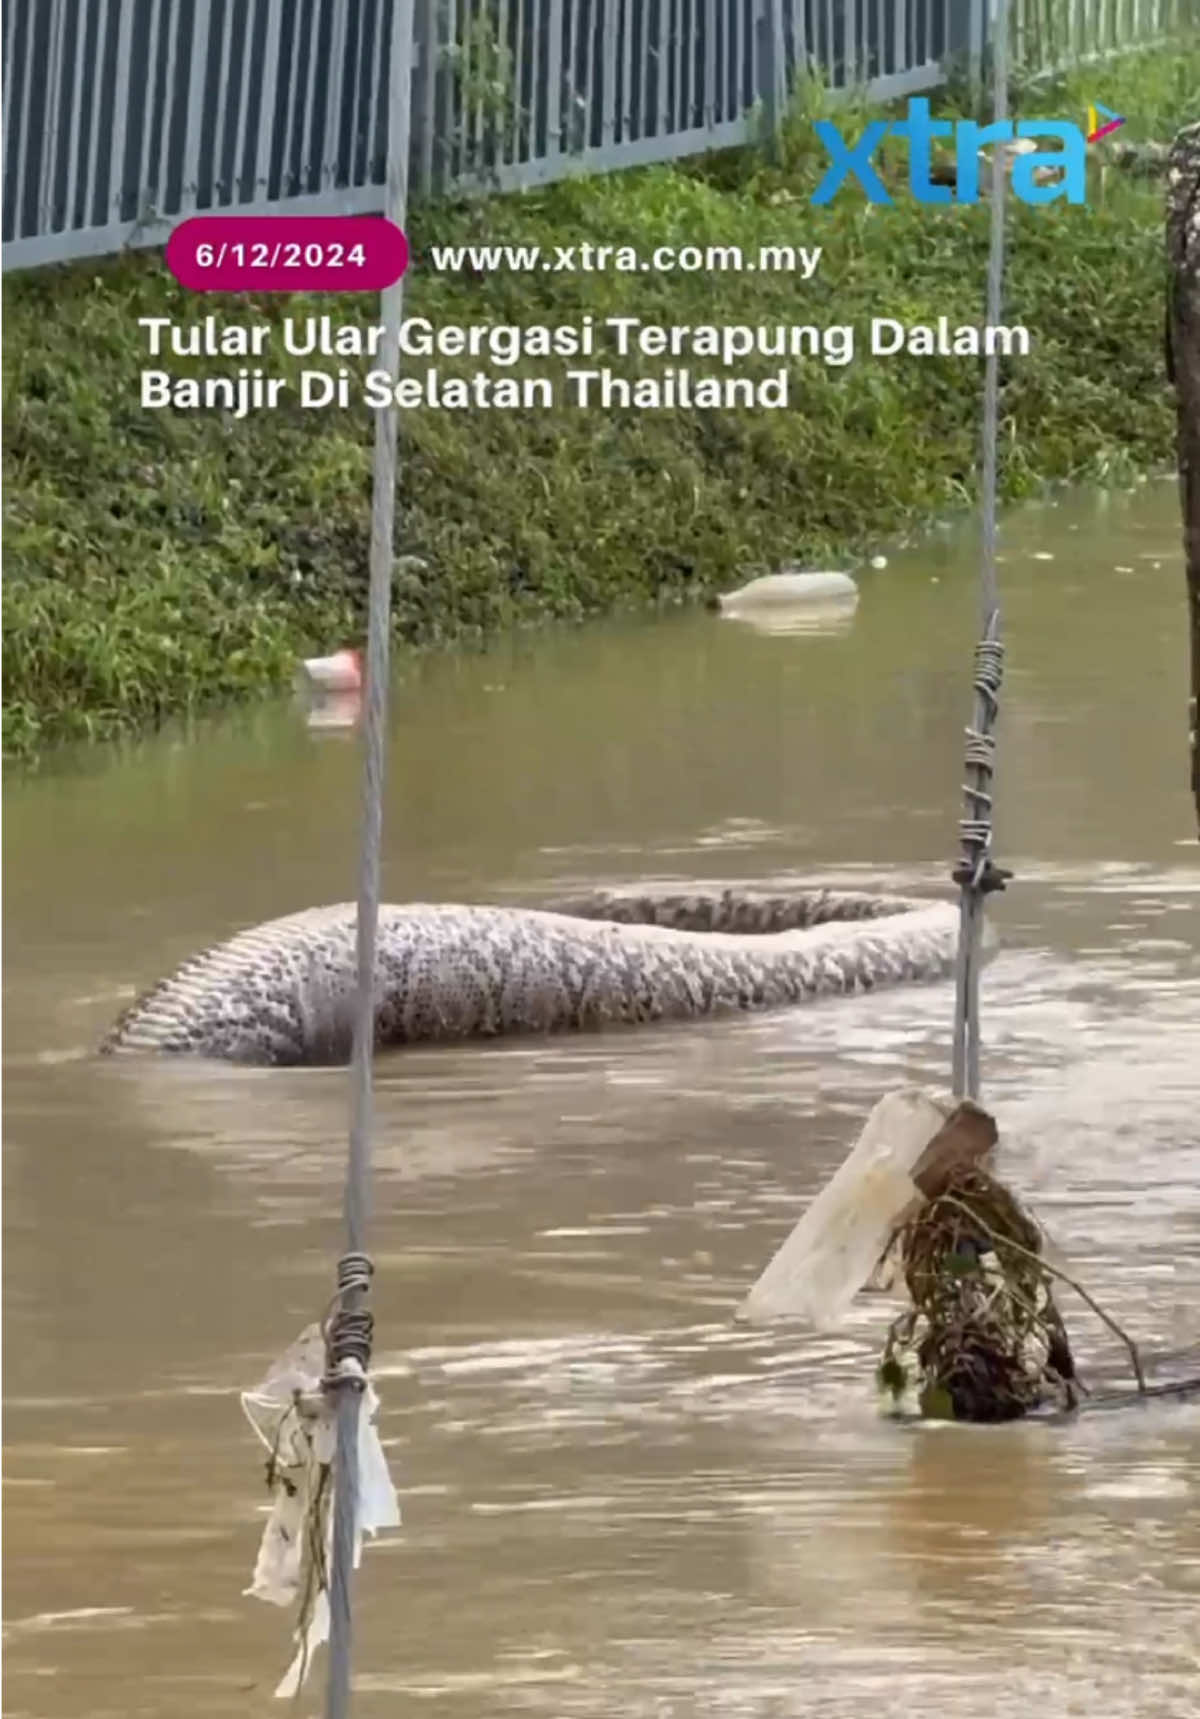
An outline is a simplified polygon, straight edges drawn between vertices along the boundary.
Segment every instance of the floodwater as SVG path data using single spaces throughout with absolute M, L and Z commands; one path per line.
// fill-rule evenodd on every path
M 996 1430 L 901 1427 L 880 1418 L 872 1381 L 888 1308 L 868 1302 L 835 1339 L 734 1325 L 734 1308 L 889 1086 L 946 1079 L 952 996 L 944 986 L 832 1003 L 779 1016 L 571 1040 L 400 1053 L 379 1067 L 373 1248 L 382 1436 L 402 1500 L 404 1528 L 368 1550 L 356 1592 L 356 1719 L 423 1711 L 445 1719 L 790 1719 L 794 1715 L 1195 1715 L 1200 1709 L 1200 1404 L 1175 1402 Z M 195 1719 L 285 1711 L 271 1694 L 291 1655 L 289 1615 L 244 1597 L 264 1519 L 263 1463 L 236 1398 L 325 1306 L 338 1251 L 348 1099 L 346 1075 L 104 1064 L 86 1054 L 129 992 L 241 924 L 354 893 L 359 764 L 347 736 L 312 732 L 289 704 L 6 785 L 6 1713 L 13 1719 Z M 946 533 L 864 578 L 854 621 L 809 635 L 768 633 L 700 612 L 541 637 L 412 667 L 397 691 L 387 787 L 385 886 L 389 899 L 526 901 L 590 882 L 827 878 L 891 889 L 944 887 L 953 858 L 975 618 L 974 539 Z M 993 907 L 1003 944 L 984 978 L 985 1094 L 1002 1123 L 1004 1173 L 1033 1203 L 1076 1272 L 1149 1354 L 1200 1352 L 1200 884 L 1186 757 L 1186 625 L 1175 489 L 1160 482 L 1127 499 L 1073 498 L 1008 520 L 1002 542 L 1009 666 L 1002 717 L 997 846 L 1017 881 Z M 1122 1378 L 1120 1345 L 1068 1294 L 1063 1302 L 1085 1375 Z M 301 1710 L 321 1710 L 323 1655 Z

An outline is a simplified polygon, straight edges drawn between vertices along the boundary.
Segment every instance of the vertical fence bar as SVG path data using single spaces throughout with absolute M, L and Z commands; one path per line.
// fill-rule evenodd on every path
M 10 6 L 7 10 L 5 33 L 4 62 L 7 69 L 5 82 L 7 86 L 13 77 L 16 33 L 16 6 Z
M 637 135 L 639 139 L 653 134 L 653 117 L 650 105 L 650 74 L 652 55 L 650 28 L 650 17 L 653 0 L 640 0 L 640 45 L 637 107 Z
M 6 63 L 4 117 L 4 166 L 6 170 L 10 158 L 15 156 L 14 193 L 11 203 L 13 218 L 13 238 L 21 237 L 24 194 L 25 140 L 30 130 L 27 118 L 29 71 L 32 55 L 30 39 L 32 20 L 27 17 L 30 27 L 27 37 L 23 68 L 24 76 L 19 78 L 16 57 L 17 35 L 17 21 L 16 6 L 7 7 L 6 26 Z M 19 81 L 23 94 L 18 105 L 11 98 L 12 87 Z M 98 111 L 99 98 L 98 91 L 93 103 L 93 130 Z
M 120 222 L 124 201 L 124 163 L 131 63 L 133 0 L 118 0 L 118 33 L 113 104 L 113 125 L 110 149 L 109 207 L 114 218 Z
M 418 130 L 417 189 L 422 196 L 429 196 L 433 187 L 434 136 L 437 124 L 436 101 L 436 79 L 439 54 L 437 0 L 416 0 L 414 12 L 414 34 L 420 57 L 419 82 L 415 107 L 415 116 Z
M 971 103 L 975 105 L 979 102 L 982 91 L 984 21 L 984 0 L 970 0 L 968 56 L 968 77 Z
M 226 134 L 229 128 L 230 115 L 227 97 L 231 87 L 230 72 L 231 45 L 234 32 L 234 7 L 231 0 L 227 0 L 222 19 L 221 32 L 219 81 L 217 86 L 213 136 L 213 163 L 210 206 L 219 207 L 225 200 L 221 195 L 220 174 L 225 152 Z
M 328 189 L 336 183 L 344 92 L 346 87 L 346 51 L 348 35 L 348 0 L 332 0 L 333 10 L 328 68 L 326 79 L 326 111 L 320 170 L 320 186 Z
M 152 8 L 149 36 L 145 99 L 136 191 L 139 209 L 152 187 L 157 196 L 158 181 L 151 178 L 153 161 L 161 161 L 165 150 L 153 151 L 154 122 L 157 108 L 158 65 L 163 7 L 157 5 Z M 164 127 L 169 131 L 169 86 L 164 98 Z
M 254 184 L 250 200 L 256 201 L 269 195 L 274 135 L 276 100 L 280 58 L 281 20 L 280 15 L 282 0 L 267 0 L 268 9 L 264 48 L 261 103 L 259 111 Z
M 617 138 L 616 108 L 617 104 L 616 69 L 621 0 L 597 0 L 602 36 L 601 148 L 610 148 Z
M 736 111 L 740 120 L 746 106 L 746 72 L 753 74 L 753 55 L 755 55 L 755 40 L 752 29 L 746 32 L 746 9 L 742 0 L 734 0 L 734 16 L 738 21 L 738 107 Z
M 491 51 L 495 39 L 490 34 L 491 12 L 491 0 L 470 0 L 473 15 L 470 44 L 473 68 L 473 82 L 471 86 L 470 148 L 471 170 L 477 173 L 485 162 L 487 131 L 486 92 L 490 81 Z
M 60 137 L 60 118 L 63 105 L 61 91 L 65 27 L 65 0 L 49 0 L 49 43 L 44 87 L 45 105 L 37 219 L 40 231 L 47 232 L 54 230 L 55 199 Z
M 768 152 L 773 160 L 778 160 L 782 119 L 783 30 L 781 0 L 766 0 L 758 21 L 758 51 L 759 93 L 763 100 Z
M 348 183 L 353 186 L 359 183 L 358 160 L 360 137 L 367 143 L 367 136 L 362 127 L 362 114 L 364 99 L 364 59 L 369 61 L 370 55 L 366 50 L 370 49 L 373 40 L 370 31 L 377 9 L 374 0 L 356 0 L 355 15 L 358 27 L 353 56 L 349 95 L 350 111 L 349 136 Z M 364 156 L 364 179 L 369 180 L 369 146 Z
M 792 12 L 795 77 L 796 81 L 807 80 L 810 71 L 806 8 L 808 0 L 793 0 Z
M 532 127 L 532 139 L 544 137 L 546 153 L 558 158 L 563 152 L 566 120 L 564 106 L 570 49 L 569 44 L 573 39 L 573 21 L 569 11 L 564 10 L 564 0 L 534 0 L 534 12 L 531 24 L 535 41 L 537 28 L 549 10 L 545 78 L 539 76 L 541 62 L 535 47 L 534 70 L 534 94 L 538 107 Z M 540 158 L 541 144 L 531 140 L 531 159 Z
M 457 71 L 454 80 L 454 169 L 457 179 L 462 179 L 468 170 L 468 140 L 471 133 L 471 112 L 468 101 L 469 80 L 471 76 L 471 0 L 462 0 L 457 10 L 454 62 Z
M 80 28 L 76 39 L 68 136 L 67 182 L 64 209 L 64 230 L 76 229 L 75 212 L 80 170 L 80 158 L 84 143 L 81 106 L 83 61 L 87 43 L 87 16 L 83 13 L 80 18 Z
M 258 0 L 254 0 L 244 13 L 244 35 L 242 43 L 242 62 L 233 170 L 230 189 L 230 201 L 235 205 L 245 200 L 245 183 L 244 176 L 250 100 L 250 78 L 258 14 Z
M 306 7 L 315 7 L 319 0 L 291 0 L 293 27 L 285 85 L 286 95 L 284 129 L 279 191 L 279 198 L 286 198 L 294 194 L 296 186 L 291 182 L 293 147 L 296 137 L 296 120 L 301 98 L 302 80 L 300 69 L 300 40 Z M 300 134 L 301 156 L 303 152 L 303 138 Z
M 488 33 L 489 18 L 487 0 L 475 0 L 475 14 L 472 24 L 471 52 L 473 61 L 477 62 L 475 74 L 475 100 L 473 106 L 471 133 L 471 148 L 472 170 L 478 171 L 484 159 L 484 140 L 487 127 L 484 103 L 484 93 L 488 80 L 490 44 Z
M 674 0 L 657 0 L 658 43 L 657 56 L 657 105 L 658 109 L 656 135 L 660 137 L 664 136 L 670 131 L 669 102 L 669 71 L 671 46 L 670 23 Z
M 537 74 L 537 55 L 538 31 L 532 31 L 533 55 L 531 61 L 527 61 L 525 49 L 525 0 L 516 0 L 514 31 L 513 82 L 514 97 L 511 124 L 510 155 L 514 164 L 523 158 L 522 141 L 525 75 L 529 70 L 531 94 Z M 534 153 L 532 142 L 530 152 Z M 534 0 L 535 7 L 539 0 Z
M 704 81 L 702 111 L 702 123 L 706 130 L 711 131 L 716 121 L 717 108 L 716 99 L 717 71 L 717 0 L 704 0 Z
M 526 157 L 532 168 L 544 152 L 562 156 L 562 0 L 553 5 L 549 0 L 522 0 L 530 6 L 530 106 L 524 115 L 523 123 L 526 134 Z M 545 77 L 542 77 L 542 27 L 547 18 L 547 51 Z M 550 128 L 550 103 L 554 99 L 557 131 Z
M 617 99 L 617 142 L 623 145 L 629 143 L 634 135 L 633 124 L 634 114 L 633 91 L 634 60 L 633 41 L 635 33 L 636 0 L 619 0 L 617 11 L 620 33 L 620 48 L 619 87 Z
M 498 0 L 496 31 L 497 76 L 495 81 L 499 99 L 489 122 L 490 141 L 494 167 L 499 168 L 506 164 L 508 157 L 507 138 L 509 130 L 507 107 L 514 101 L 512 76 L 515 64 L 509 45 L 509 0 Z
M 99 0 L 96 42 L 96 65 L 93 77 L 92 110 L 90 121 L 83 225 L 85 229 L 93 225 L 96 218 L 96 202 L 99 180 L 99 130 L 101 110 L 104 106 L 103 75 L 106 62 L 110 0 Z M 15 7 L 9 10 L 15 14 Z
M 434 175 L 440 189 L 453 182 L 456 174 L 457 48 L 457 0 L 444 0 L 444 34 L 441 39 L 437 76 L 437 123 L 435 141 L 438 164 Z M 370 89 L 372 103 L 375 86 L 373 63 Z
M 27 26 L 22 84 L 21 132 L 18 142 L 17 236 L 21 235 L 33 166 L 32 153 L 28 147 L 34 135 L 30 114 L 33 91 L 33 70 L 35 54 L 36 18 L 31 10 L 26 12 Z M 33 222 L 32 231 L 39 232 L 41 225 L 41 216 L 37 205 L 40 194 L 41 160 L 37 158 L 37 195 L 34 199 Z
M 581 0 L 586 15 L 587 23 L 583 33 L 584 59 L 584 80 L 583 84 L 584 104 L 582 119 L 582 150 L 586 153 L 591 147 L 593 114 L 595 107 L 595 63 L 596 7 L 599 0 Z
M 621 0 L 620 8 L 622 57 L 621 78 L 619 142 L 628 143 L 633 136 L 632 71 L 632 41 L 634 30 L 634 0 Z
M 318 47 L 325 4 L 325 0 L 313 0 L 310 22 L 312 36 L 307 56 L 308 72 L 305 94 L 305 102 L 301 118 L 299 178 L 298 191 L 306 193 L 316 188 L 313 182 L 313 152 L 320 149 L 320 143 L 316 136 L 316 79 L 318 60 Z M 304 64 L 299 33 L 301 26 L 298 18 L 296 67 Z
M 197 203 L 205 78 L 211 33 L 213 0 L 195 0 L 189 67 L 187 104 L 184 133 L 184 154 L 179 206 L 181 213 L 195 208 Z
M 564 53 L 564 23 L 563 0 L 548 0 L 549 20 L 546 89 L 546 155 L 551 158 L 557 158 L 563 150 L 563 124 L 562 103 L 565 69 L 569 57 Z M 571 47 L 574 42 L 574 17 L 577 0 L 568 0 L 569 14 L 566 21 Z

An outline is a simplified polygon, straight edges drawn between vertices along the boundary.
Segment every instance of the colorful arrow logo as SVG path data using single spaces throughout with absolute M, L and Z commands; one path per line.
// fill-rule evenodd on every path
M 1125 123 L 1124 117 L 1117 114 L 1100 104 L 1088 104 L 1088 130 L 1087 143 L 1094 143 L 1120 127 Z

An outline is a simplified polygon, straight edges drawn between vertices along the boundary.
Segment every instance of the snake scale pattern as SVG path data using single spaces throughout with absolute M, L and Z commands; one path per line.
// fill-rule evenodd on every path
M 816 999 L 947 977 L 954 967 L 959 913 L 953 904 L 817 888 L 776 894 L 744 889 L 681 893 L 600 892 L 541 908 L 417 904 L 380 907 L 374 1025 L 378 1047 L 702 1018 L 798 1005 Z M 100 1047 L 103 1054 L 184 1055 L 247 1064 L 282 1066 L 345 1064 L 351 1055 L 356 975 L 355 907 L 341 904 L 297 913 L 250 929 L 184 962 L 123 1012 Z

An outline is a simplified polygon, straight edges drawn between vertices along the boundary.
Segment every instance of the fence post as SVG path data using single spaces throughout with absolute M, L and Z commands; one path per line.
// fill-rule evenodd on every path
M 989 0 L 970 0 L 968 52 L 968 78 L 970 102 L 973 111 L 978 110 L 982 98 L 984 40 L 987 33 L 985 17 L 985 9 Z
M 767 150 L 770 161 L 777 163 L 781 155 L 780 141 L 785 108 L 785 60 L 783 31 L 782 0 L 765 0 L 757 18 L 758 93 L 763 103 Z

